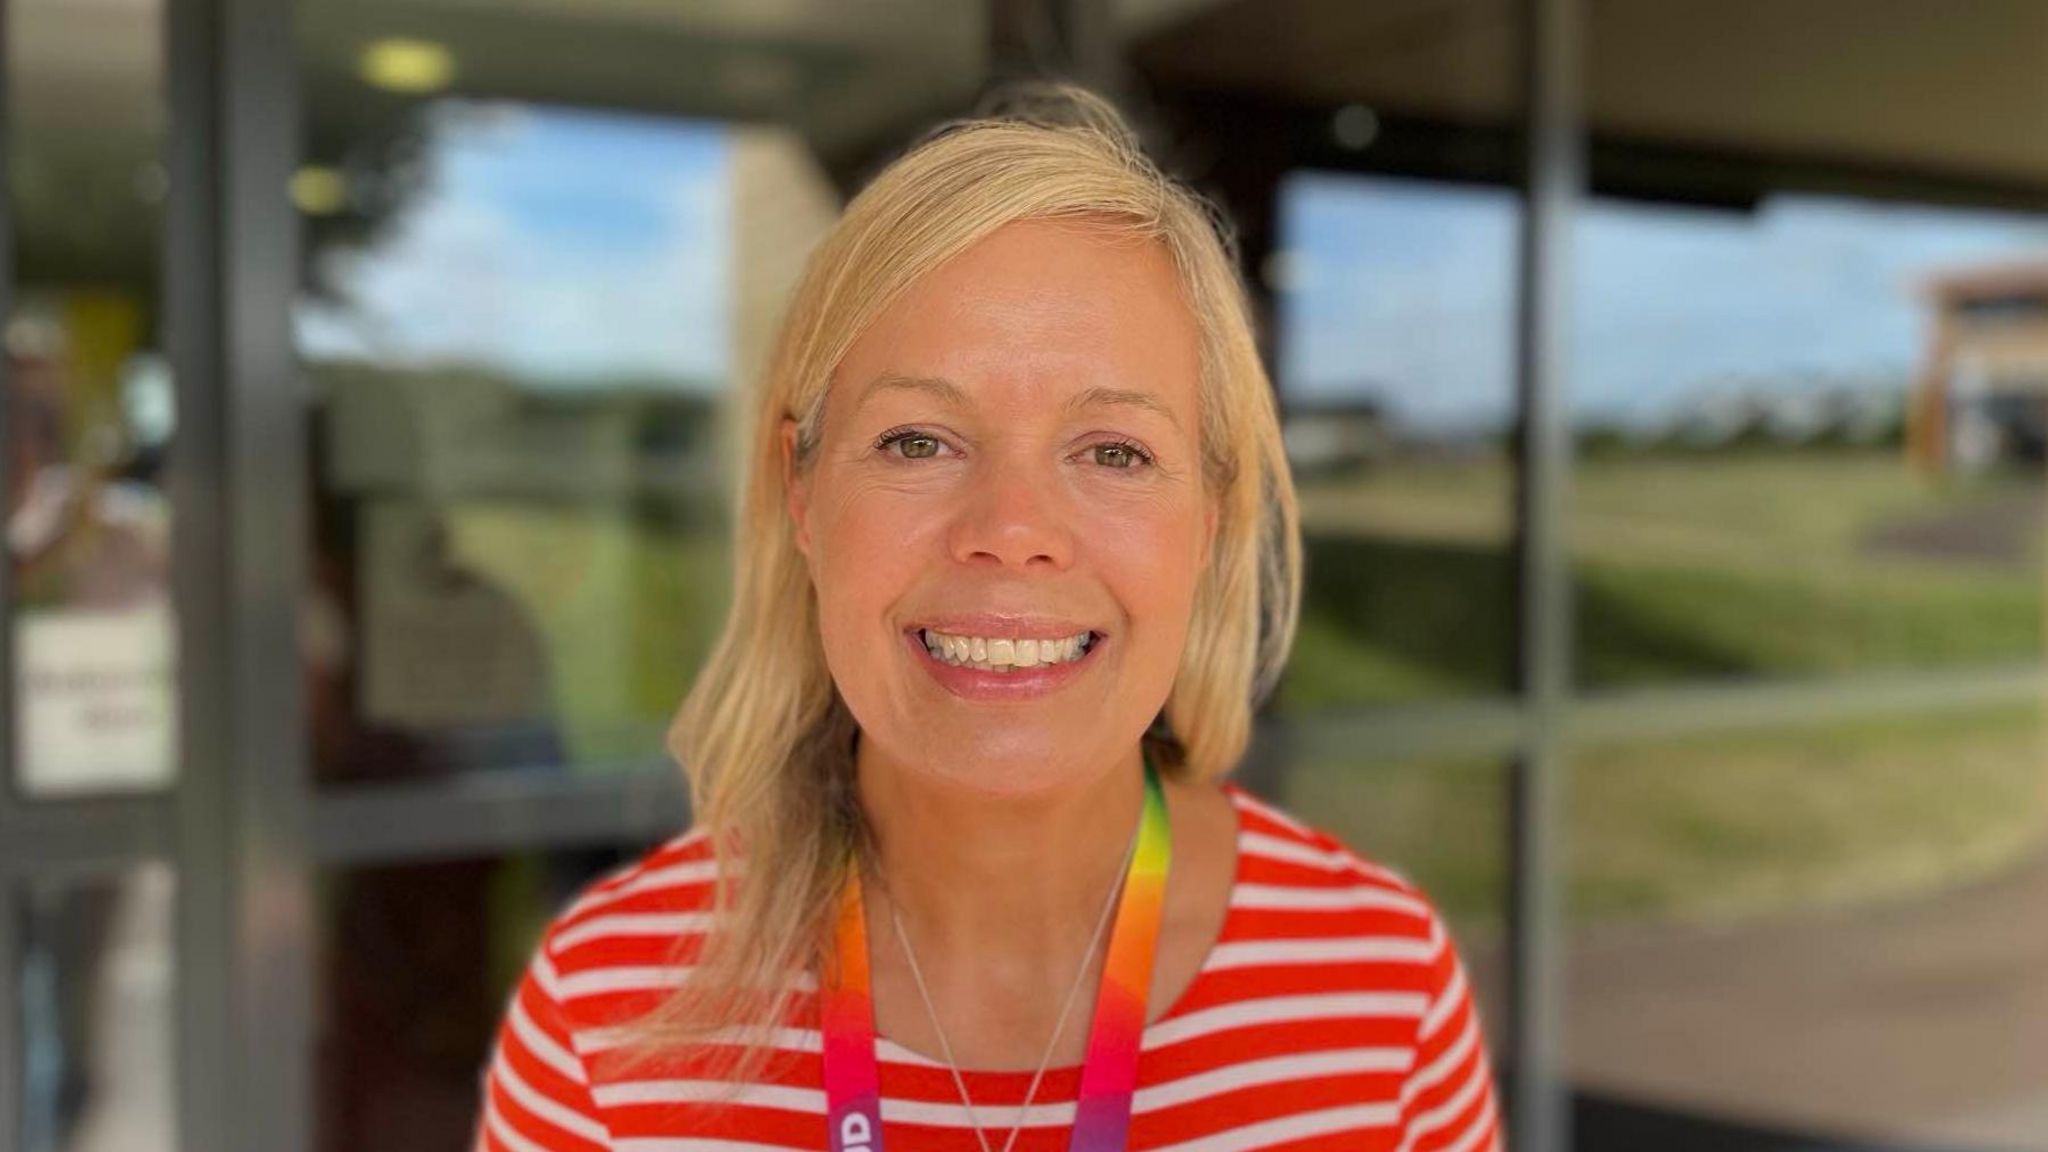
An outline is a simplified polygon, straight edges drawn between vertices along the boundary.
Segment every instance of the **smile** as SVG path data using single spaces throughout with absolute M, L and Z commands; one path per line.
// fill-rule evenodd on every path
M 918 635 L 934 657 L 947 663 L 988 671 L 1005 672 L 1045 665 L 1074 662 L 1083 658 L 1097 636 L 1089 630 L 1062 638 L 1033 639 L 992 638 L 951 634 L 923 628 Z
M 1052 694 L 1072 684 L 1097 663 L 1109 637 L 1089 630 L 1058 638 L 1014 638 L 966 636 L 917 628 L 901 633 L 913 659 L 949 693 L 963 699 L 995 702 L 1028 700 Z

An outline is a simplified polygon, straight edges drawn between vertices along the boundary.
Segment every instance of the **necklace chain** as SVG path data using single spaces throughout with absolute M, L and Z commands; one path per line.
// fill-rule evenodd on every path
M 1084 953 L 1053 1032 L 1019 1110 L 1017 1122 L 1002 1146 L 1002 1152 L 1011 1152 L 1060 1036 L 1106 925 L 1137 845 L 1138 835 L 1135 831 L 1125 859 L 1123 873 L 1113 882 L 1087 949 Z M 893 893 L 889 893 L 890 913 L 894 928 L 910 966 L 914 981 L 935 1032 L 971 1125 L 984 1152 L 991 1152 L 987 1136 L 978 1119 L 965 1083 L 931 999 L 897 909 Z

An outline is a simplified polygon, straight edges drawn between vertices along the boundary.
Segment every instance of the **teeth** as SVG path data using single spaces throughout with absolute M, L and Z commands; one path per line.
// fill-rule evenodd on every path
M 926 629 L 921 632 L 921 638 L 930 652 L 943 662 L 988 671 L 1006 671 L 1077 660 L 1088 651 L 1091 633 L 1084 632 L 1062 639 L 1019 639 L 954 636 Z

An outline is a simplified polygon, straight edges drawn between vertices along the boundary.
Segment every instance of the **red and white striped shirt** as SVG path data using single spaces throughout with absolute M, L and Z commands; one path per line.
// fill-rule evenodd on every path
M 1197 975 L 1170 1010 L 1144 1030 L 1128 1143 L 1132 1150 L 1337 1149 L 1395 1152 L 1500 1152 L 1500 1120 L 1479 1017 L 1459 955 L 1433 905 L 1408 881 L 1226 782 L 1239 822 L 1236 871 L 1223 931 Z M 653 1062 L 622 1068 L 598 1055 L 617 1042 L 613 1026 L 643 1012 L 676 987 L 678 941 L 702 933 L 716 866 L 703 833 L 693 831 L 592 888 L 552 924 L 511 1001 L 486 1076 L 476 1146 L 483 1151 L 768 1152 L 828 1148 L 814 979 L 776 1040 L 790 1055 L 729 1103 L 712 1103 L 726 1087 Z M 885 1146 L 898 1152 L 981 1152 L 948 1068 L 881 1038 L 877 1041 Z M 1033 1104 L 1019 1116 L 1029 1073 L 967 1071 L 964 1078 L 982 1125 L 1004 1135 L 1022 1120 L 1015 1152 L 1065 1152 L 1081 1070 L 1048 1069 Z

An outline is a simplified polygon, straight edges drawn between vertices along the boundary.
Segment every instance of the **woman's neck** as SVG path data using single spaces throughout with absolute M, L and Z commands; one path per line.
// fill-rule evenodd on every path
M 934 961 L 1049 962 L 1064 975 L 1084 947 L 1121 875 L 1144 804 L 1143 762 L 1136 746 L 1117 764 L 1058 788 L 1026 796 L 991 793 L 887 762 L 863 740 L 856 757 L 859 798 L 875 835 L 878 859 L 871 863 L 910 931 L 921 962 L 930 970 Z

